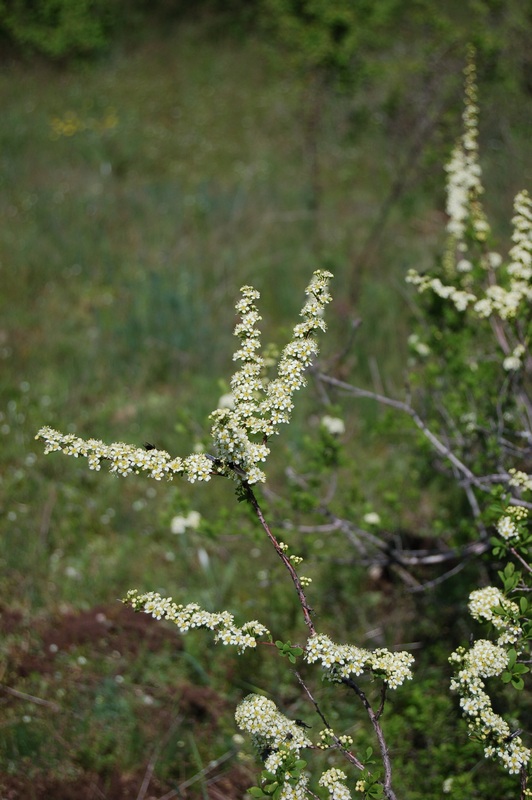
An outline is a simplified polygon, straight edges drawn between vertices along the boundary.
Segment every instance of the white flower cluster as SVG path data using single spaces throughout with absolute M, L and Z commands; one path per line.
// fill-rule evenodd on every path
M 305 652 L 305 660 L 309 663 L 321 662 L 326 672 L 326 677 L 332 681 L 339 681 L 352 675 L 361 675 L 365 669 L 369 669 L 384 679 L 390 688 L 394 689 L 399 687 L 407 679 L 412 679 L 412 673 L 410 668 L 414 661 L 413 656 L 405 651 L 401 651 L 394 653 L 384 649 L 370 651 L 350 645 L 336 645 L 326 634 L 317 634 L 309 638 Z
M 508 656 L 505 650 L 487 640 L 478 640 L 468 652 L 463 647 L 453 653 L 448 660 L 459 669 L 451 682 L 451 689 L 458 692 L 460 696 L 460 704 L 463 711 L 471 720 L 469 725 L 470 733 L 484 741 L 484 750 L 486 758 L 498 758 L 510 774 L 518 774 L 522 766 L 528 764 L 531 754 L 530 750 L 524 746 L 519 736 L 512 736 L 510 728 L 504 719 L 493 711 L 489 695 L 484 690 L 485 685 L 482 679 L 501 675 L 508 665 Z
M 510 506 L 506 509 L 506 513 L 497 521 L 496 528 L 500 536 L 506 541 L 518 539 L 520 534 L 518 523 L 526 519 L 529 513 L 525 507 L 519 506 Z M 514 469 L 509 472 L 514 476 L 509 481 L 509 485 L 520 486 L 525 489 L 528 477 L 525 473 L 518 472 Z
M 235 720 L 241 729 L 252 735 L 253 742 L 258 751 L 268 753 L 265 762 L 266 769 L 275 774 L 284 773 L 287 779 L 291 776 L 285 770 L 293 756 L 298 756 L 302 748 L 311 747 L 312 743 L 298 724 L 290 720 L 279 711 L 274 702 L 263 696 L 251 693 L 244 699 L 235 712 Z M 302 773 L 295 783 L 285 779 L 280 796 L 280 800 L 304 800 L 307 796 L 308 777 Z
M 520 369 L 523 365 L 522 357 L 525 353 L 525 349 L 524 345 L 520 344 L 513 349 L 510 355 L 506 356 L 503 362 L 503 368 L 507 371 L 516 371 Z
M 415 333 L 408 336 L 408 344 L 411 349 L 418 355 L 422 357 L 427 357 L 430 353 L 430 347 L 425 343 L 421 341 L 419 335 Z
M 322 774 L 319 780 L 319 785 L 328 789 L 330 797 L 330 800 L 351 800 L 351 793 L 344 783 L 347 779 L 346 775 L 342 770 L 335 768 L 331 768 Z
M 474 61 L 471 57 L 465 71 L 465 104 L 463 116 L 464 132 L 453 152 L 449 163 L 446 168 L 448 175 L 446 208 L 449 219 L 447 230 L 455 241 L 460 251 L 465 252 L 465 237 L 467 226 L 471 221 L 474 235 L 479 240 L 484 242 L 490 230 L 479 200 L 483 190 L 481 179 L 481 170 L 478 160 L 478 114 L 476 80 L 476 73 Z
M 94 439 L 84 440 L 72 434 L 63 434 L 47 426 L 40 429 L 36 436 L 46 442 L 45 454 L 56 451 L 60 451 L 67 455 L 87 458 L 90 470 L 101 470 L 101 461 L 109 461 L 110 471 L 123 477 L 133 473 L 147 472 L 148 476 L 156 480 L 171 479 L 176 475 L 185 475 L 190 482 L 210 480 L 212 473 L 212 462 L 207 456 L 200 454 L 192 454 L 184 459 L 177 457 L 172 458 L 166 451 L 154 449 L 147 450 L 122 443 L 105 444 L 101 441 Z
M 249 483 L 265 480 L 265 475 L 257 465 L 265 460 L 270 451 L 265 443 L 268 437 L 279 432 L 278 425 L 289 422 L 293 407 L 292 396 L 295 391 L 305 385 L 304 373 L 318 349 L 314 334 L 318 329 L 327 330 L 322 317 L 325 305 L 332 300 L 327 287 L 332 274 L 325 271 L 316 271 L 306 293 L 308 299 L 301 312 L 304 321 L 295 326 L 292 341 L 283 349 L 278 366 L 278 378 L 268 382 L 264 381 L 265 359 L 260 353 L 260 332 L 256 325 L 261 319 L 254 302 L 261 296 L 254 288 L 245 285 L 241 290 L 242 297 L 235 307 L 242 318 L 233 332 L 240 340 L 240 347 L 232 357 L 243 364 L 231 379 L 232 407 L 219 408 L 210 415 L 213 422 L 212 433 L 218 457 L 222 464 L 221 472 L 235 476 L 234 464 L 243 473 Z M 254 436 L 261 436 L 260 444 L 253 440 Z
M 518 470 L 512 467 L 509 471 L 511 477 L 508 483 L 512 486 L 518 487 L 522 488 L 526 490 L 532 491 L 532 476 L 522 471 Z
M 432 278 L 426 275 L 421 275 L 411 268 L 406 275 L 406 282 L 416 285 L 420 293 L 429 289 L 442 298 L 450 300 L 458 311 L 464 311 L 473 303 L 477 300 L 476 296 L 469 291 L 458 289 L 455 286 L 443 284 L 439 278 Z
M 496 270 L 503 264 L 499 252 L 485 252 L 485 245 L 490 229 L 480 201 L 483 191 L 481 170 L 478 160 L 478 109 L 476 101 L 476 77 L 474 64 L 471 59 L 465 71 L 465 107 L 463 117 L 463 133 L 446 168 L 448 174 L 447 187 L 447 211 L 449 218 L 447 228 L 450 238 L 449 250 L 445 261 L 446 273 L 452 282 L 445 283 L 439 278 L 421 274 L 409 269 L 406 280 L 416 286 L 419 292 L 430 290 L 440 297 L 450 301 L 458 311 L 471 310 L 477 317 L 488 318 L 495 315 L 504 320 L 513 319 L 532 299 L 532 203 L 528 192 L 522 191 L 516 197 L 514 203 L 512 246 L 509 255 L 509 263 L 496 280 Z M 525 351 L 524 343 L 520 342 L 504 357 L 503 368 L 508 371 L 515 371 L 521 368 Z M 475 281 L 474 261 L 481 265 L 483 274 L 488 277 L 486 285 Z M 479 246 L 476 260 L 468 251 L 468 240 L 472 239 Z
M 514 228 L 512 238 L 514 245 L 510 251 L 510 263 L 508 267 L 508 274 L 517 282 L 523 282 L 521 290 L 527 293 L 530 300 L 530 284 L 532 277 L 532 202 L 528 192 L 523 190 L 516 197 L 514 201 L 514 215 L 512 222 Z
M 235 713 L 235 719 L 240 729 L 250 733 L 257 748 L 262 751 L 265 747 L 275 750 L 293 751 L 298 754 L 302 748 L 311 747 L 312 743 L 299 725 L 282 714 L 273 701 L 261 695 L 249 694 L 239 705 Z M 265 765 L 270 771 L 274 771 L 280 766 L 282 759 L 282 753 L 274 759 L 267 760 Z
M 201 520 L 201 516 L 199 512 L 192 510 L 186 516 L 182 515 L 177 515 L 172 518 L 170 525 L 171 532 L 174 534 L 184 534 L 188 528 L 195 530 L 199 527 Z
M 508 540 L 517 537 L 519 533 L 518 529 L 513 519 L 509 516 L 502 516 L 498 521 L 496 527 L 498 532 L 503 539 Z
M 285 783 L 279 796 L 279 800 L 305 800 L 308 796 L 307 788 L 308 778 L 304 775 L 302 775 L 295 786 L 290 785 L 289 783 Z
M 508 280 L 508 289 L 496 284 L 488 286 L 484 297 L 476 302 L 474 309 L 480 317 L 488 317 L 495 313 L 503 319 L 510 319 L 516 317 L 521 307 L 525 307 L 532 299 L 532 202 L 527 191 L 522 191 L 515 196 L 514 205 L 513 230 L 512 239 L 515 243 L 509 254 L 510 262 L 506 269 Z
M 523 633 L 520 626 L 515 621 L 519 615 L 519 608 L 517 604 L 506 598 L 498 588 L 492 586 L 475 590 L 470 594 L 468 608 L 473 618 L 480 622 L 490 622 L 501 634 L 496 642 L 500 646 L 516 643 L 521 637 Z M 506 613 L 502 615 L 493 612 L 497 608 L 503 608 Z
M 256 465 L 265 460 L 270 451 L 265 442 L 270 435 L 277 433 L 279 424 L 288 422 L 293 408 L 292 393 L 305 384 L 304 373 L 318 349 L 314 334 L 318 330 L 326 330 L 326 325 L 322 317 L 325 305 L 332 300 L 327 286 L 332 275 L 329 271 L 317 270 L 306 290 L 307 300 L 301 312 L 303 320 L 295 326 L 292 340 L 283 350 L 278 366 L 278 377 L 265 385 L 262 376 L 266 360 L 256 352 L 260 349 L 260 333 L 256 326 L 260 318 L 254 303 L 260 294 L 249 285 L 242 288 L 242 297 L 235 307 L 242 317 L 234 332 L 240 340 L 240 347 L 232 358 L 243 363 L 231 380 L 231 402 L 226 402 L 211 414 L 213 439 L 217 452 L 217 459 L 201 453 L 195 453 L 185 458 L 173 458 L 164 450 L 138 448 L 122 443 L 107 445 L 96 439 L 84 440 L 72 434 L 65 435 L 46 426 L 38 432 L 36 438 L 46 441 L 45 452 L 61 451 L 67 455 L 87 457 L 90 469 L 100 470 L 102 461 L 109 461 L 111 472 L 124 476 L 133 473 L 145 472 L 155 480 L 172 479 L 176 474 L 185 476 L 190 482 L 210 480 L 213 474 L 227 475 L 235 479 L 244 478 L 251 484 L 265 480 L 264 472 Z M 259 442 L 253 440 L 253 436 L 261 438 Z
M 271 773 L 290 778 L 290 761 L 293 760 L 293 754 L 287 747 L 286 743 L 283 743 L 280 750 L 275 750 L 268 755 L 264 763 L 266 770 Z M 284 781 L 280 796 L 280 800 L 302 800 L 308 796 L 307 791 L 308 777 L 304 773 L 295 781 Z M 261 735 L 255 735 L 254 741 L 258 749 L 267 751 L 271 750 L 271 745 L 259 736 Z
M 342 419 L 337 417 L 333 417 L 329 415 L 325 415 L 321 418 L 320 423 L 331 435 L 335 436 L 339 436 L 345 433 L 345 424 Z
M 151 592 L 139 594 L 137 590 L 129 590 L 123 602 L 130 605 L 135 610 L 150 614 L 157 620 L 163 619 L 173 622 L 178 628 L 183 633 L 195 628 L 204 628 L 215 631 L 215 641 L 227 645 L 235 645 L 241 653 L 247 648 L 254 648 L 258 637 L 270 637 L 270 633 L 267 628 L 255 620 L 247 622 L 240 628 L 234 624 L 234 617 L 229 612 L 213 613 L 203 610 L 199 605 L 192 603 L 185 606 L 173 602 L 172 598 L 163 598 L 158 592 Z

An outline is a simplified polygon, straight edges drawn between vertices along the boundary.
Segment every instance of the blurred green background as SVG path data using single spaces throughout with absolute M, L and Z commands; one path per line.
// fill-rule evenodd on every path
M 461 2 L 298 2 L 287 0 L 104 3 L 87 0 L 3 0 L 0 4 L 0 257 L 1 661 L 0 786 L 5 798 L 243 797 L 256 771 L 250 747 L 234 740 L 233 704 L 254 688 L 269 692 L 288 713 L 311 714 L 286 666 L 264 653 L 237 659 L 198 632 L 183 640 L 162 625 L 128 613 L 117 601 L 129 588 L 154 589 L 217 611 L 227 607 L 240 620 L 257 617 L 282 639 L 304 636 L 289 585 L 251 517 L 226 484 L 197 487 L 91 473 L 83 462 L 43 454 L 34 434 L 44 424 L 84 436 L 156 445 L 183 456 L 208 439 L 208 415 L 227 388 L 232 371 L 234 307 L 242 283 L 259 288 L 264 342 L 281 348 L 288 339 L 312 271 L 321 266 L 335 273 L 329 332 L 322 340 L 322 367 L 358 385 L 397 396 L 402 390 L 413 305 L 403 279 L 408 268 L 428 269 L 441 251 L 445 231 L 443 167 L 459 130 L 466 43 L 477 46 L 481 115 L 480 143 L 488 212 L 498 235 L 508 236 L 513 195 L 531 183 L 529 136 L 532 116 L 531 12 L 518 0 Z M 441 589 L 414 597 L 400 584 L 373 578 L 337 534 L 294 537 L 294 550 L 306 556 L 319 623 L 335 637 L 370 646 L 411 644 L 420 663 L 417 683 L 394 696 L 387 721 L 401 797 L 440 797 L 444 779 L 454 777 L 452 797 L 514 796 L 516 789 L 467 742 L 442 675 L 450 648 L 470 634 L 457 617 L 478 567 Z M 406 531 L 421 541 L 432 537 L 454 517 L 437 511 L 443 486 L 423 478 L 410 454 L 412 431 L 370 404 L 336 402 L 348 425 L 338 475 L 338 512 L 357 522 L 369 511 L 378 511 L 388 532 Z M 298 398 L 294 422 L 274 444 L 265 504 L 273 522 L 320 522 L 305 493 L 286 489 L 285 468 L 323 464 L 318 421 L 325 411 L 322 394 L 312 382 Z M 329 688 L 320 689 L 331 719 L 365 748 L 370 740 L 360 714 Z M 173 535 L 170 520 L 193 509 L 203 515 L 199 529 Z M 359 320 L 352 348 L 336 362 Z

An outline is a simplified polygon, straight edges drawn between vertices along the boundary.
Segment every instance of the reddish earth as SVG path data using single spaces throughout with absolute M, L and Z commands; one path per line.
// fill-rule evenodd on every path
M 5 637 L 14 634 L 0 691 L 0 708 L 10 712 L 24 699 L 15 693 L 25 689 L 25 679 L 32 675 L 54 676 L 57 655 L 89 644 L 91 655 L 105 658 L 117 653 L 129 661 L 142 650 L 157 651 L 169 645 L 177 651 L 183 648 L 178 632 L 157 623 L 145 614 L 137 614 L 123 604 L 117 603 L 79 612 L 71 612 L 32 626 L 31 636 L 20 612 L 7 609 L 0 609 L 0 636 Z M 243 797 L 252 780 L 248 771 L 236 763 L 234 756 L 205 774 L 205 779 L 185 787 L 186 781 L 160 781 L 148 759 L 134 771 L 122 772 L 116 767 L 110 768 L 102 775 L 83 768 L 70 769 L 69 778 L 47 773 L 41 768 L 21 770 L 14 775 L 6 773 L 0 757 L 0 800 L 160 800 L 205 798 L 204 788 L 210 800 L 236 800 Z M 173 716 L 177 707 L 182 729 L 215 738 L 219 719 L 227 712 L 227 702 L 213 688 L 188 683 L 168 688 L 168 698 L 173 706 Z M 148 726 L 153 726 L 155 741 L 172 726 L 172 715 L 166 707 L 150 708 Z M 60 715 L 52 710 L 50 720 L 60 728 Z

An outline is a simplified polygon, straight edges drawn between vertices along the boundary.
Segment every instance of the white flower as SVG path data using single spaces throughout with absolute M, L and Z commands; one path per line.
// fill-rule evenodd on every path
M 363 519 L 366 524 L 371 525 L 378 525 L 381 523 L 381 519 L 378 513 L 374 512 L 369 512 L 364 515 Z
M 321 425 L 332 435 L 342 435 L 345 431 L 345 422 L 340 418 L 326 415 L 321 418 Z
M 226 408 L 233 409 L 235 406 L 235 396 L 231 393 L 226 393 L 221 396 L 218 401 L 218 408 Z
M 179 515 L 172 518 L 170 526 L 172 534 L 184 534 L 187 527 L 187 518 Z
M 473 268 L 472 264 L 469 260 L 465 259 L 460 259 L 456 265 L 457 271 L 462 273 L 471 272 Z
M 502 538 L 506 540 L 517 537 L 520 534 L 512 518 L 508 516 L 502 516 L 498 521 L 496 526 L 498 532 Z

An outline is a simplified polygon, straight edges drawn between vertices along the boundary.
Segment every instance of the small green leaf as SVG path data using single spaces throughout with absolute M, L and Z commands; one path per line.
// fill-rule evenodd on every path
M 524 687 L 524 681 L 521 679 L 523 678 L 515 677 L 516 676 L 512 677 L 512 684 L 516 690 L 521 691 Z
M 252 787 L 247 790 L 247 793 L 254 797 L 260 798 L 266 796 L 261 788 L 257 787 Z

